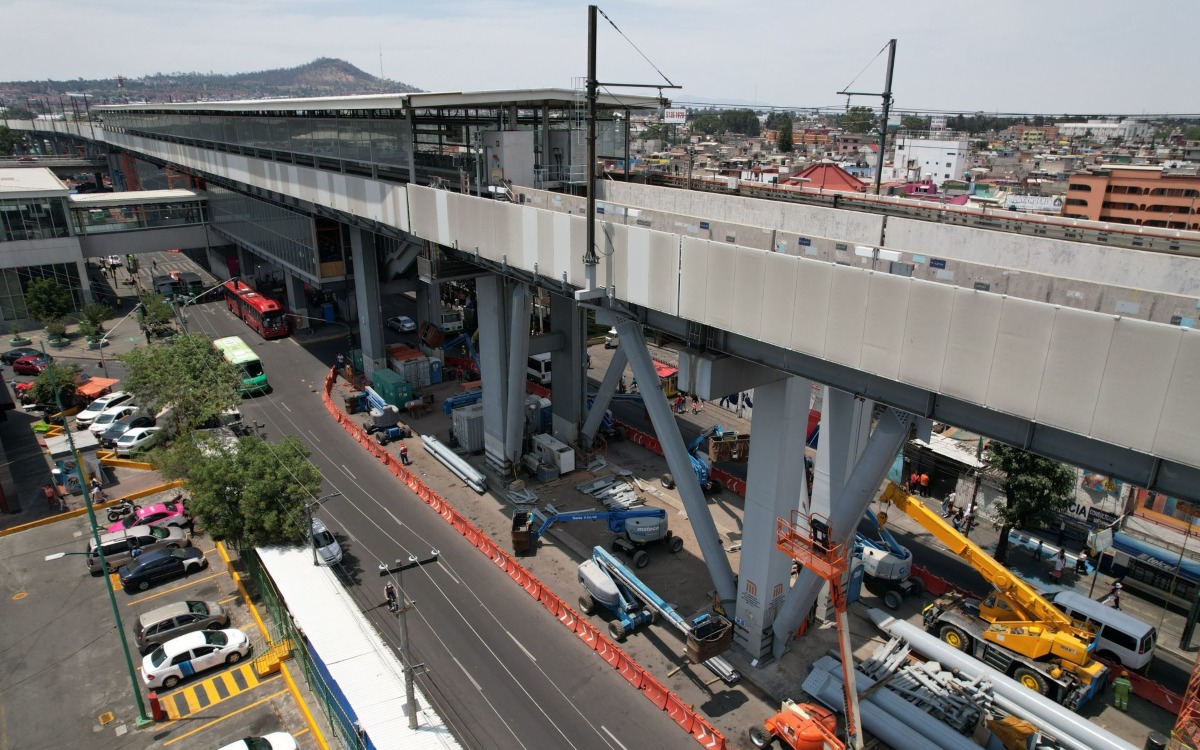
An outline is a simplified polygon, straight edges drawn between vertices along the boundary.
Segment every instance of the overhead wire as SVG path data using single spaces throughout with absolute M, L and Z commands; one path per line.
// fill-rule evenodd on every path
M 607 14 L 601 8 L 596 8 L 600 15 L 604 17 L 617 33 L 625 39 L 630 45 L 670 86 L 674 86 L 673 82 L 634 44 L 630 38 L 621 31 Z

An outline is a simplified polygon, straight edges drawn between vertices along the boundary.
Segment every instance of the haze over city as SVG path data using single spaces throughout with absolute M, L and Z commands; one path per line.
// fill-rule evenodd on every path
M 877 55 L 891 37 L 898 40 L 894 92 L 896 109 L 1036 113 L 1195 113 L 1200 95 L 1194 48 L 1185 42 L 1170 42 L 1171 30 L 1200 27 L 1200 4 L 1151 0 L 1137 4 L 1138 23 L 1128 23 L 1131 6 L 1112 0 L 1052 3 L 1018 2 L 999 5 L 904 6 L 872 0 L 852 4 L 754 0 L 733 5 L 717 0 L 612 0 L 599 7 L 666 77 L 684 89 L 665 93 L 675 100 L 802 107 L 844 107 L 846 100 L 835 93 L 854 81 L 853 91 L 879 92 L 883 88 L 886 54 Z M 165 4 L 129 0 L 84 4 L 62 0 L 22 3 L 6 0 L 0 7 L 9 29 L 39 29 L 53 22 L 54 32 L 9 34 L 0 60 L 5 80 L 96 78 L 190 71 L 231 73 L 299 65 L 321 55 L 344 59 L 373 74 L 434 91 L 573 86 L 586 73 L 586 3 L 575 0 L 441 0 L 435 3 L 366 1 L 350 4 L 321 0 L 182 1 Z M 599 51 L 600 80 L 651 84 L 663 81 L 653 67 L 601 17 Z M 859 98 L 852 104 L 875 105 L 878 98 Z

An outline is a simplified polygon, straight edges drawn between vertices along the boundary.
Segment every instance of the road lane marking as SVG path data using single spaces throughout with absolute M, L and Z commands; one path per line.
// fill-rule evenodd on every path
M 285 402 L 280 402 L 280 405 L 290 413 L 292 411 L 287 405 Z
M 308 430 L 309 434 L 318 442 L 321 442 L 320 438 L 310 429 L 311 430 Z
M 478 692 L 483 692 L 481 686 L 465 668 L 459 660 L 452 656 L 453 659 L 463 673 L 474 686 Z
M 357 477 L 348 469 L 345 464 L 341 464 L 341 467 L 346 474 L 352 479 L 357 481 Z
M 531 661 L 536 662 L 537 660 L 535 656 L 510 632 L 506 630 L 506 633 L 513 641 L 525 654 Z
M 624 750 L 627 750 L 626 746 L 618 740 L 614 734 L 605 726 L 601 724 L 601 728 L 612 740 L 615 743 Z

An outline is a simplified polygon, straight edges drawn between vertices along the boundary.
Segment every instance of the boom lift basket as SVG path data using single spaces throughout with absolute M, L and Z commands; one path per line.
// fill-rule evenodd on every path
M 713 614 L 703 614 L 690 621 L 686 651 L 688 662 L 695 664 L 700 664 L 729 650 L 732 644 L 732 623 L 723 617 Z

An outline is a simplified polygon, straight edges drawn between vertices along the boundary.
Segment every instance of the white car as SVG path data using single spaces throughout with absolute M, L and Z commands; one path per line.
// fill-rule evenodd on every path
M 122 258 L 118 255 L 110 255 L 106 257 L 107 264 L 111 267 L 119 267 L 123 265 Z
M 298 745 L 293 736 L 285 732 L 274 732 L 258 737 L 246 737 L 219 749 L 221 750 L 297 750 Z
M 118 457 L 130 457 L 139 452 L 153 446 L 162 428 L 158 427 L 143 427 L 131 429 L 118 439 L 115 450 Z
M 411 332 L 417 329 L 416 323 L 408 316 L 401 315 L 387 319 L 386 326 L 399 332 Z
M 236 629 L 225 629 L 193 632 L 168 640 L 143 658 L 142 678 L 149 689 L 159 688 L 172 689 L 184 679 L 193 675 L 221 665 L 237 663 L 250 652 L 250 642 L 245 633 Z
M 118 421 L 123 418 L 138 412 L 138 407 L 130 401 L 126 401 L 118 405 L 108 407 L 97 416 L 87 429 L 98 438 Z
M 91 402 L 87 407 L 76 415 L 76 424 L 81 429 L 90 425 L 108 408 L 129 402 L 134 396 L 130 393 L 118 391 L 100 397 Z

